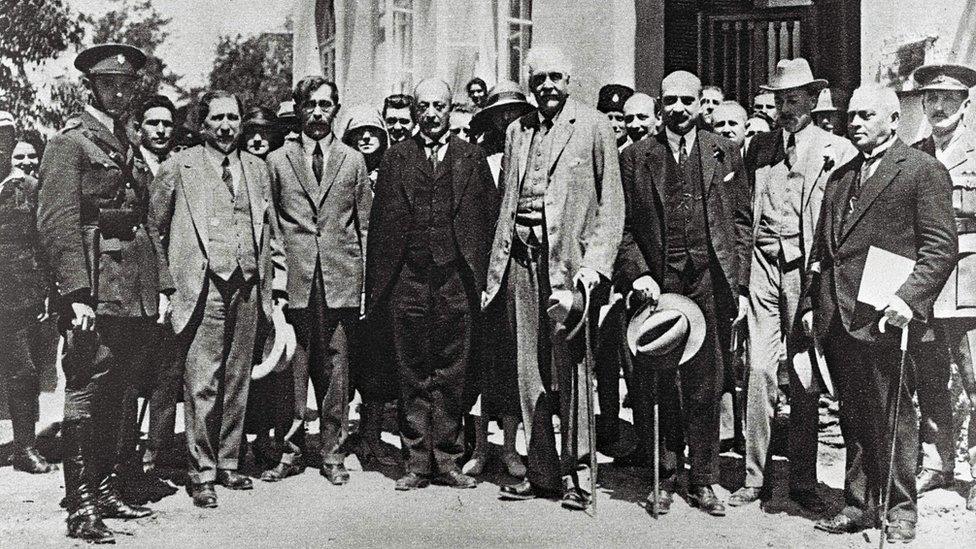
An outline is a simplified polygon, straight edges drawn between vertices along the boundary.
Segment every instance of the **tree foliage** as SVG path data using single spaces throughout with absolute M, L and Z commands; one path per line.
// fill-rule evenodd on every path
M 235 37 L 223 36 L 218 41 L 214 64 L 209 79 L 211 87 L 226 90 L 237 94 L 246 106 L 264 106 L 275 109 L 281 101 L 289 99 L 291 94 L 292 60 L 290 35 L 268 33 L 246 38 L 239 35 Z

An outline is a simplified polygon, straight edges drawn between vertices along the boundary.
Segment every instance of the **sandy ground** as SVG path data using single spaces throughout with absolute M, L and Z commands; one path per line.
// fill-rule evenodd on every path
M 325 545 L 368 547 L 625 547 L 664 543 L 690 547 L 866 547 L 878 545 L 877 529 L 854 535 L 831 535 L 813 530 L 813 519 L 785 498 L 788 462 L 778 458 L 774 464 L 775 496 L 763 509 L 756 505 L 730 510 L 725 518 L 708 517 L 678 497 L 669 515 L 654 521 L 642 505 L 653 481 L 646 470 L 615 468 L 601 455 L 599 500 L 596 517 L 564 510 L 554 501 L 503 502 L 497 499 L 499 485 L 514 481 L 494 467 L 473 491 L 435 486 L 406 494 L 392 490 L 399 470 L 363 471 L 355 455 L 346 460 L 353 478 L 347 486 L 333 487 L 313 469 L 275 485 L 256 481 L 253 492 L 235 492 L 218 488 L 220 508 L 206 511 L 195 508 L 183 490 L 152 504 L 157 516 L 134 522 L 107 521 L 117 533 L 118 545 L 133 547 L 320 547 Z M 65 538 L 64 512 L 57 506 L 63 487 L 61 473 L 31 476 L 0 467 L 0 548 L 84 546 Z M 969 479 L 967 468 L 958 463 L 956 486 L 951 490 L 938 490 L 921 497 L 918 539 L 912 547 L 976 547 L 976 513 L 965 511 L 964 499 Z M 819 459 L 820 490 L 835 512 L 842 507 L 843 455 L 833 420 L 824 416 Z M 731 453 L 723 455 L 721 498 L 742 482 L 742 459 Z M 9 422 L 0 422 L 0 440 L 9 440 Z M 395 438 L 385 433 L 385 440 L 395 445 Z M 500 433 L 493 433 L 491 441 L 499 443 Z

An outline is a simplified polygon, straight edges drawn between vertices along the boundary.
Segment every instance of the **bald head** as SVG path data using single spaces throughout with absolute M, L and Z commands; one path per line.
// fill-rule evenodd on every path
M 900 117 L 900 102 L 894 90 L 874 84 L 858 87 L 853 93 L 848 108 L 848 136 L 856 148 L 865 153 L 869 153 L 892 137 L 897 130 Z
M 670 94 L 679 93 L 682 95 L 694 95 L 699 96 L 702 91 L 702 85 L 700 79 L 694 74 L 687 71 L 678 70 L 669 74 L 662 80 L 661 87 L 662 97 Z
M 550 46 L 538 46 L 532 48 L 527 56 L 526 61 L 530 77 L 533 73 L 546 72 L 558 72 L 568 76 L 572 74 L 573 67 L 570 61 L 560 49 Z
M 655 99 L 644 93 L 636 93 L 624 103 L 624 119 L 628 136 L 630 137 L 631 141 L 636 142 L 646 137 L 655 133 L 658 120 Z
M 695 75 L 686 71 L 675 71 L 666 76 L 661 83 L 661 90 L 664 121 L 668 129 L 677 134 L 684 135 L 693 129 L 698 118 L 701 107 L 700 101 L 702 88 L 700 79 Z
M 420 133 L 432 140 L 438 140 L 449 128 L 452 92 L 449 85 L 444 81 L 438 78 L 427 78 L 418 83 L 414 91 L 415 102 L 414 107 L 414 117 L 419 127 Z
M 725 101 L 716 106 L 712 114 L 712 126 L 715 132 L 729 139 L 739 147 L 743 146 L 745 139 L 745 126 L 747 118 L 747 114 L 744 108 L 735 101 Z

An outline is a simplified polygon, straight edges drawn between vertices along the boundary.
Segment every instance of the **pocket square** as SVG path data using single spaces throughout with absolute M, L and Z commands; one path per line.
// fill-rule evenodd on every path
M 724 182 L 728 182 L 732 180 L 735 174 L 735 172 L 733 171 L 726 175 L 723 180 Z

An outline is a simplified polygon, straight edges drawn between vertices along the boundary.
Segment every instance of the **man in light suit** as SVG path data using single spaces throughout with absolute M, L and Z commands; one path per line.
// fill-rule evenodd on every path
M 296 86 L 293 95 L 302 127 L 300 141 L 288 143 L 268 156 L 276 207 L 281 219 L 282 240 L 287 252 L 288 269 L 289 319 L 295 327 L 299 346 L 294 383 L 304 388 L 311 377 L 319 408 L 322 463 L 321 474 L 334 484 L 341 485 L 348 481 L 342 447 L 348 435 L 347 426 L 349 395 L 349 349 L 355 347 L 356 326 L 360 314 L 365 262 L 365 249 L 371 199 L 370 183 L 362 155 L 344 144 L 333 135 L 332 124 L 340 105 L 336 85 L 316 75 L 302 79 Z M 299 430 L 299 440 L 286 441 L 281 463 L 261 477 L 273 482 L 300 472 L 304 465 L 301 460 L 303 430 Z M 303 419 L 305 404 L 302 400 L 296 407 L 296 419 Z
M 730 506 L 741 506 L 758 500 L 762 493 L 778 394 L 778 370 L 784 357 L 790 378 L 790 497 L 812 512 L 822 510 L 823 504 L 816 492 L 817 480 L 816 466 L 820 373 L 813 369 L 826 366 L 810 360 L 808 350 L 810 343 L 798 327 L 797 309 L 803 274 L 809 266 L 809 257 L 826 181 L 836 168 L 853 158 L 856 151 L 848 141 L 823 130 L 812 123 L 811 114 L 820 90 L 827 86 L 827 80 L 814 78 L 805 59 L 781 60 L 770 80 L 762 89 L 774 93 L 779 130 L 756 136 L 744 161 L 753 187 L 751 261 L 742 267 L 748 272 L 748 293 L 740 298 L 740 307 L 747 312 L 749 340 L 749 372 L 746 424 L 745 485 L 729 497 Z
M 899 385 L 899 331 L 910 328 L 909 352 L 917 356 L 920 342 L 934 338 L 927 324 L 932 316 L 932 306 L 956 262 L 957 245 L 951 198 L 951 179 L 946 169 L 933 157 L 909 147 L 896 136 L 900 112 L 899 99 L 893 90 L 874 85 L 856 89 L 848 106 L 849 136 L 860 154 L 836 170 L 827 183 L 800 306 L 803 329 L 823 344 L 827 364 L 840 401 L 841 429 L 847 449 L 844 493 L 846 506 L 834 517 L 817 521 L 816 528 L 833 533 L 849 533 L 872 527 L 879 521 L 881 497 L 886 490 L 890 453 L 894 456 L 886 537 L 890 543 L 914 540 L 917 515 L 915 474 L 918 452 L 918 417 L 911 403 L 915 382 L 911 367 Z M 857 300 L 868 254 L 872 246 L 915 262 L 906 281 L 873 307 Z M 901 404 L 897 418 L 889 411 L 897 391 L 901 392 Z M 893 450 L 890 432 L 892 419 L 897 432 Z M 879 333 L 879 319 L 889 324 L 886 333 Z
M 528 446 L 528 471 L 523 482 L 501 488 L 502 499 L 520 500 L 558 495 L 567 509 L 586 509 L 591 497 L 582 489 L 589 446 L 582 349 L 570 346 L 564 335 L 548 317 L 544 306 L 553 290 L 573 290 L 578 280 L 590 289 L 608 283 L 623 227 L 623 196 L 620 184 L 616 140 L 605 116 L 569 98 L 571 64 L 558 50 L 537 47 L 529 54 L 530 86 L 540 110 L 523 116 L 508 127 L 503 161 L 502 206 L 494 238 L 483 307 L 495 299 L 507 299 L 508 315 L 516 341 L 518 382 Z M 551 416 L 558 413 L 562 422 L 562 454 L 557 454 Z
M 663 433 L 667 433 L 662 465 L 667 479 L 660 494 L 649 494 L 649 506 L 657 498 L 659 512 L 668 512 L 673 501 L 674 477 L 684 468 L 680 459 L 686 437 L 690 464 L 688 502 L 713 516 L 725 516 L 725 507 L 711 487 L 719 481 L 719 409 L 723 390 L 724 350 L 729 347 L 730 321 L 745 312 L 737 309 L 736 297 L 744 286 L 742 264 L 748 259 L 749 245 L 748 190 L 742 160 L 737 147 L 727 139 L 697 128 L 702 87 L 697 75 L 678 70 L 666 76 L 661 85 L 665 130 L 653 138 L 648 138 L 627 149 L 621 159 L 622 180 L 627 202 L 627 217 L 614 286 L 652 298 L 661 291 L 683 294 L 696 302 L 704 314 L 706 325 L 705 343 L 696 356 L 678 369 L 666 367 L 659 381 Z M 635 417 L 647 417 L 653 402 L 647 358 L 635 358 Z M 639 434 L 648 448 L 654 442 L 644 420 Z
M 169 317 L 186 353 L 184 389 L 186 431 L 189 454 L 190 496 L 198 507 L 211 508 L 217 505 L 214 482 L 230 489 L 251 489 L 251 480 L 237 471 L 252 358 L 259 315 L 272 316 L 272 293 L 276 293 L 275 308 L 287 305 L 286 279 L 287 273 L 272 196 L 269 170 L 262 160 L 238 149 L 241 126 L 241 107 L 236 95 L 213 89 L 202 96 L 198 118 L 207 142 L 168 159 L 160 168 L 154 184 L 150 224 L 159 259 L 161 316 Z

